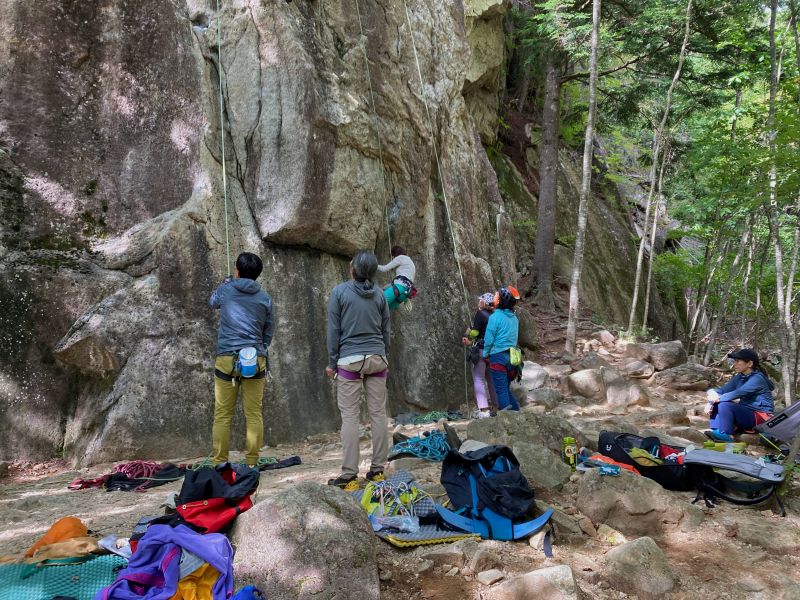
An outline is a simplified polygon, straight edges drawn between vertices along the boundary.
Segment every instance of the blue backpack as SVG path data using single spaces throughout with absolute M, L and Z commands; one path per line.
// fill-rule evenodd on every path
M 508 540 L 525 538 L 537 532 L 545 526 L 553 514 L 553 509 L 548 509 L 539 517 L 531 518 L 530 513 L 534 503 L 534 495 L 526 479 L 519 469 L 519 462 L 508 447 L 496 445 L 461 454 L 451 449 L 444 459 L 441 475 L 441 483 L 445 487 L 453 510 L 436 505 L 439 516 L 448 524 L 464 531 L 477 534 L 485 539 Z

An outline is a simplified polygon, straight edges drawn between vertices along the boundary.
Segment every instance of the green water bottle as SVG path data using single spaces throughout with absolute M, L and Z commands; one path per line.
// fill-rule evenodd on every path
M 576 469 L 577 457 L 577 444 L 575 438 L 571 437 L 564 437 L 563 440 L 562 452 L 564 461 L 574 470 Z

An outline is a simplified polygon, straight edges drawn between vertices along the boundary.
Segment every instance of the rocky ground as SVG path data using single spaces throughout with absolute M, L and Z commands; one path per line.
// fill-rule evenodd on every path
M 572 435 L 594 449 L 601 429 L 654 434 L 683 445 L 702 443 L 704 393 L 719 373 L 687 362 L 680 343 L 624 345 L 604 331 L 589 334 L 577 357 L 563 356 L 544 345 L 535 362 L 526 363 L 523 380 L 514 391 L 527 402 L 520 413 L 502 413 L 490 420 L 453 422 L 461 438 L 511 445 L 537 495 L 537 505 L 556 507 L 554 558 L 546 559 L 537 542 L 462 541 L 455 544 L 398 549 L 366 533 L 363 512 L 340 491 L 316 485 L 337 473 L 341 450 L 336 435 L 317 435 L 300 444 L 265 449 L 278 457 L 300 454 L 303 465 L 262 474 L 256 507 L 241 517 L 232 538 L 239 551 L 234 565 L 243 582 L 260 581 L 272 591 L 270 598 L 361 597 L 403 600 L 430 598 L 480 598 L 491 600 L 526 598 L 800 598 L 800 487 L 796 483 L 787 502 L 787 517 L 777 516 L 770 506 L 743 508 L 724 503 L 713 509 L 691 504 L 694 493 L 667 492 L 650 480 L 625 473 L 617 478 L 570 471 L 557 455 L 563 435 Z M 73 471 L 60 461 L 43 464 L 7 464 L 0 487 L 0 556 L 26 550 L 59 516 L 76 515 L 99 535 L 126 535 L 141 516 L 161 513 L 164 496 L 179 489 L 179 482 L 144 492 L 67 491 L 66 485 L 76 477 L 94 477 L 111 470 L 111 464 Z M 441 464 L 402 458 L 391 465 L 412 471 L 422 487 L 437 497 L 445 492 L 438 482 Z M 430 425 L 394 427 L 407 436 L 439 426 Z M 164 457 L 175 462 L 188 462 L 199 457 Z M 369 446 L 369 431 L 363 431 L 364 457 Z M 752 443 L 748 451 L 762 454 L 765 450 Z M 269 560 L 259 567 L 259 555 Z

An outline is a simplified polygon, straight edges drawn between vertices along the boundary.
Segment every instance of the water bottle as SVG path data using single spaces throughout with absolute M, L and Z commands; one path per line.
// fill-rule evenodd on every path
M 564 437 L 562 446 L 563 458 L 565 462 L 570 466 L 572 470 L 576 470 L 577 456 L 577 452 L 578 450 L 575 438 L 571 437 Z

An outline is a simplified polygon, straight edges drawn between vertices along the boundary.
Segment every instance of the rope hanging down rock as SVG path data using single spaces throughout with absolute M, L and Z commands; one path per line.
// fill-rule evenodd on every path
M 222 58 L 221 25 L 222 15 L 220 11 L 220 1 L 216 0 L 217 24 L 217 48 L 218 56 L 219 100 L 220 131 L 221 147 L 221 163 L 223 186 L 224 208 L 225 241 L 226 249 L 226 266 L 228 278 L 231 276 L 231 259 L 229 234 L 227 184 L 225 151 L 224 103 L 223 94 L 223 71 Z
M 469 323 L 470 314 L 468 297 L 458 253 L 449 204 L 447 196 L 445 182 L 443 178 L 441 166 L 433 123 L 426 97 L 419 59 L 413 33 L 407 1 L 403 0 L 404 8 L 418 76 L 420 89 L 420 96 L 423 102 L 429 126 L 429 130 L 436 163 L 438 177 L 440 184 L 453 250 L 453 255 L 458 271 L 462 290 L 466 319 Z M 467 348 L 464 346 L 464 385 L 466 405 L 469 406 L 469 392 L 467 358 Z
M 428 104 L 425 95 L 424 83 L 421 72 L 421 69 L 411 23 L 407 0 L 403 0 L 406 18 L 418 75 L 420 90 L 420 96 L 423 102 L 428 122 L 432 145 L 436 163 L 438 177 L 441 187 L 443 202 L 444 202 L 449 231 L 453 248 L 453 253 L 459 275 L 463 296 L 466 317 L 468 321 L 470 314 L 468 297 L 458 253 L 457 246 L 445 184 L 442 174 L 441 164 L 436 141 L 436 137 L 432 119 Z

